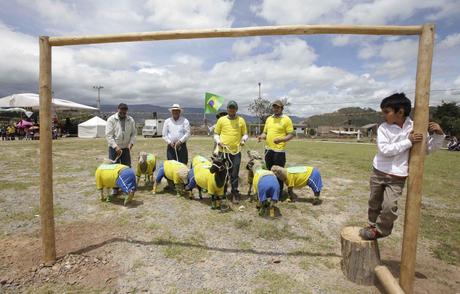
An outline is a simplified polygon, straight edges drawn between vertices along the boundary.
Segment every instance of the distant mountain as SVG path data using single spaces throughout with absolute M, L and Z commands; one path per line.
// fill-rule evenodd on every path
M 149 119 L 153 118 L 153 113 L 156 112 L 158 118 L 162 118 L 164 119 L 170 117 L 169 107 L 164 107 L 148 104 L 129 104 L 129 114 L 134 118 L 136 122 L 143 123 L 145 119 Z M 189 107 L 184 107 L 184 116 L 190 121 L 192 125 L 198 125 L 202 124 L 203 120 L 203 115 L 204 111 L 203 108 Z M 108 116 L 116 112 L 117 108 L 117 105 L 101 105 L 101 111 L 103 115 Z M 257 123 L 257 117 L 249 115 L 242 114 L 241 116 L 245 119 L 247 123 Z M 290 116 L 294 123 L 301 123 L 303 120 L 303 118 L 295 116 Z M 215 121 L 215 115 L 209 113 L 206 117 L 210 123 L 211 122 Z
M 338 126 L 351 125 L 359 127 L 368 124 L 375 123 L 379 123 L 383 121 L 381 114 L 373 109 L 369 108 L 351 107 L 346 107 L 348 108 L 343 108 L 331 113 L 327 113 L 313 116 L 309 117 L 304 121 L 309 127 L 328 126 Z

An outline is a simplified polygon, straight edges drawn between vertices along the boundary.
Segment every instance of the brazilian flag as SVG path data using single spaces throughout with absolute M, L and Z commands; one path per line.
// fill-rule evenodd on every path
M 205 95 L 205 114 L 213 113 L 217 113 L 217 112 L 222 105 L 224 100 L 224 97 L 211 93 L 206 92 Z

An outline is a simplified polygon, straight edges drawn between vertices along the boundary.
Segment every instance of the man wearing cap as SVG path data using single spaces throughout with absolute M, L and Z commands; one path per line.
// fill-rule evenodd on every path
M 181 116 L 182 110 L 179 104 L 173 104 L 170 110 L 172 117 L 165 120 L 162 135 L 163 138 L 168 145 L 167 148 L 167 160 L 176 160 L 182 163 L 187 164 L 188 160 L 188 152 L 186 142 L 190 136 L 190 125 L 189 121 L 185 118 Z
M 284 167 L 286 162 L 286 152 L 285 154 L 286 143 L 294 137 L 294 131 L 292 121 L 287 115 L 283 115 L 284 104 L 279 100 L 275 100 L 272 104 L 273 115 L 268 117 L 265 123 L 263 133 L 258 137 L 258 141 L 266 139 L 266 147 L 265 160 L 268 171 L 274 165 Z M 283 190 L 283 180 L 278 179 L 280 186 L 280 200 Z
M 106 132 L 106 137 L 109 147 L 109 159 L 115 161 L 114 163 L 119 163 L 131 167 L 131 159 L 130 152 L 135 142 L 137 132 L 134 119 L 128 115 L 127 116 L 128 106 L 124 103 L 120 103 L 118 106 L 118 112 L 109 117 L 107 121 Z
M 219 118 L 214 131 L 215 132 L 214 139 L 219 147 L 219 153 L 225 157 L 230 163 L 230 168 L 228 171 L 230 175 L 232 197 L 233 197 L 232 201 L 236 204 L 239 200 L 238 177 L 241 160 L 241 146 L 243 146 L 248 138 L 246 124 L 244 119 L 236 114 L 238 109 L 238 106 L 236 102 L 232 100 L 227 104 L 227 113 L 229 114 Z

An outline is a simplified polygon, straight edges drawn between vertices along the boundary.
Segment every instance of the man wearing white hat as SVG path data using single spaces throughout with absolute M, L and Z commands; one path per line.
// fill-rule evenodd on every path
M 172 116 L 165 120 L 162 134 L 163 138 L 168 145 L 167 148 L 167 160 L 176 160 L 185 164 L 187 164 L 188 160 L 188 152 L 186 142 L 190 136 L 190 125 L 189 121 L 185 118 L 181 116 L 182 110 L 179 104 L 173 104 L 170 110 Z

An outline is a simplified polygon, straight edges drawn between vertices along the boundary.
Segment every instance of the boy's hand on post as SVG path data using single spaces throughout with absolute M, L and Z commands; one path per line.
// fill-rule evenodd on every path
M 429 122 L 429 125 L 428 130 L 430 134 L 433 133 L 440 135 L 442 135 L 444 134 L 442 129 L 438 123 L 433 122 Z
M 423 135 L 419 133 L 416 133 L 413 131 L 412 130 L 409 136 L 409 140 L 413 143 L 420 142 L 423 140 Z

